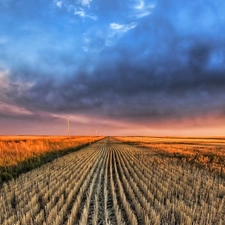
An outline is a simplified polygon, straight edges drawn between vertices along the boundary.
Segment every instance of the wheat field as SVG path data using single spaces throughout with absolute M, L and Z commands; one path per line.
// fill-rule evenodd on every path
M 210 171 L 216 172 L 220 174 L 225 177 L 225 137 L 164 137 L 116 137 L 117 140 L 137 146 L 143 148 L 151 149 L 152 153 L 154 151 L 156 155 L 160 155 L 163 157 L 169 157 L 174 159 L 201 167 Z
M 101 139 L 105 137 L 97 136 L 39 136 L 0 136 L 0 187 L 2 183 L 16 177 L 25 172 L 27 172 L 57 158 L 67 154 L 78 150 L 83 147 Z
M 55 151 L 61 151 L 66 150 L 69 148 L 74 148 L 80 145 L 82 145 L 87 143 L 91 143 L 104 137 L 88 136 L 89 137 L 83 136 L 70 137 L 64 136 L 66 137 L 60 136 L 0 136 L 0 167 L 4 167 L 15 166 L 19 163 L 30 158 L 38 157 L 43 154 Z
M 75 152 L 64 156 L 39 168 L 22 175 L 18 178 L 7 183 L 4 183 L 0 190 L 0 224 L 5 225 L 48 224 L 83 225 L 88 224 L 125 225 L 178 224 L 197 225 L 216 224 L 225 225 L 225 179 L 217 174 L 196 166 L 156 154 L 154 149 L 125 144 L 117 139 L 113 138 L 106 138 Z

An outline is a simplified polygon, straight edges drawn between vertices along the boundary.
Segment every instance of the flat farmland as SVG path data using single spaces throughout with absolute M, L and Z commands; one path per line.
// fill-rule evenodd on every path
M 139 143 L 146 145 L 143 140 L 120 137 L 113 138 L 109 137 L 87 146 L 78 151 L 59 158 L 27 173 L 21 175 L 16 179 L 3 184 L 0 190 L 0 224 L 7 225 L 38 224 L 63 224 L 69 225 L 76 224 L 82 225 L 89 224 L 126 225 L 177 224 L 194 224 L 198 225 L 213 224 L 225 224 L 225 178 L 215 170 L 210 170 L 184 160 L 178 160 L 173 152 L 167 154 L 168 150 L 159 147 L 143 146 Z
M 149 149 L 157 155 L 165 158 L 166 157 L 185 163 L 186 162 L 195 166 L 201 167 L 210 171 L 219 173 L 223 176 L 225 176 L 225 138 L 221 137 L 197 137 L 199 138 L 188 137 L 184 138 L 180 137 L 117 137 L 117 139 L 125 143 L 144 148 L 148 150 Z
M 77 146 L 93 142 L 104 137 L 86 136 L 70 136 L 72 137 L 64 136 L 0 136 L 0 166 L 3 167 L 13 166 L 25 160 L 30 158 L 37 157 L 48 152 L 58 151 L 62 151 L 71 148 L 77 147 Z
M 103 138 L 104 137 L 98 136 L 60 136 L 0 136 L 0 187 L 2 182 L 6 181 L 18 176 L 19 174 L 23 173 L 40 166 L 45 163 L 71 152 L 75 151 L 87 145 Z

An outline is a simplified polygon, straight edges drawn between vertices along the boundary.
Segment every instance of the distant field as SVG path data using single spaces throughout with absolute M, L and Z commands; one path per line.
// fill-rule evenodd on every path
M 203 167 L 210 169 L 208 170 L 216 171 L 225 175 L 225 137 L 191 137 L 181 138 L 183 137 L 117 137 L 117 140 L 127 143 L 148 148 L 157 155 L 160 155 L 164 157 L 168 157 L 179 160 L 183 162 L 187 162 Z
M 0 185 L 2 180 L 7 180 L 16 175 L 20 173 L 31 169 L 42 164 L 42 162 L 49 161 L 56 157 L 63 155 L 67 152 L 93 142 L 104 137 L 88 136 L 90 137 L 80 136 L 75 137 L 51 136 L 0 136 Z
M 133 138 L 125 138 L 107 138 L 87 146 L 77 151 L 59 158 L 27 173 L 20 176 L 16 179 L 3 184 L 0 190 L 0 225 L 10 225 L 14 224 L 21 225 L 33 224 L 38 225 L 128 225 L 225 225 L 225 178 L 219 174 L 177 158 L 175 148 L 183 145 L 171 144 L 173 151 L 150 147 L 142 147 L 152 138 L 134 138 L 139 144 L 132 144 Z M 155 139 L 152 145 L 158 146 L 160 140 Z M 163 143 L 161 147 L 167 147 Z M 188 153 L 192 152 L 189 148 Z

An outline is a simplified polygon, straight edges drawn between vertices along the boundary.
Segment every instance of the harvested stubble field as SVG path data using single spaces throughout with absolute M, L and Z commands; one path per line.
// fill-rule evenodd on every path
M 3 181 L 11 179 L 13 177 L 17 176 L 23 172 L 25 172 L 37 167 L 56 158 L 79 149 L 90 143 L 104 138 L 99 136 L 100 137 L 91 136 L 87 137 L 83 136 L 74 136 L 69 137 L 57 136 L 0 136 L 0 186 Z
M 131 144 L 136 146 L 143 147 L 149 149 L 157 155 L 161 155 L 161 157 L 167 157 L 175 159 L 179 161 L 186 162 L 213 172 L 216 172 L 225 177 L 225 138 L 219 137 L 214 137 L 210 138 L 206 137 L 198 138 L 188 137 L 184 138 L 180 137 L 117 137 L 117 140 L 123 141 L 125 143 Z
M 124 143 L 114 138 L 106 138 L 75 152 L 57 159 L 39 168 L 22 175 L 17 179 L 4 183 L 0 191 L 0 224 L 6 225 L 49 224 L 83 225 L 88 224 L 134 225 L 169 224 L 194 224 L 198 225 L 215 224 L 225 225 L 225 179 L 218 174 L 192 164 L 177 160 L 172 157 L 164 157 L 156 152 L 155 148 L 144 148 Z

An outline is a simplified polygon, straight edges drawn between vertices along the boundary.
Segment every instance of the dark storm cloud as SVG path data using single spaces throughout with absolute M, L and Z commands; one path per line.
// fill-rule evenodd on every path
M 206 72 L 202 73 L 190 71 L 184 71 L 180 70 L 170 74 L 159 74 L 153 69 L 138 68 L 135 66 L 122 64 L 118 66 L 112 71 L 110 65 L 94 72 L 90 76 L 84 72 L 80 72 L 80 76 L 71 77 L 61 83 L 57 83 L 54 79 L 45 79 L 41 82 L 39 81 L 21 97 L 28 102 L 33 103 L 48 111 L 57 112 L 70 112 L 116 119 L 142 121 L 163 120 L 187 117 L 195 115 L 202 115 L 223 110 L 224 90 L 225 78 L 223 73 L 217 72 L 212 73 Z
M 81 50 L 74 46 L 76 42 L 63 36 L 59 41 L 59 46 L 69 41 L 70 45 L 64 48 L 54 47 L 43 48 L 34 56 L 38 58 L 39 65 L 25 64 L 17 64 L 15 68 L 11 67 L 11 79 L 15 84 L 19 84 L 19 88 L 8 88 L 9 92 L 17 97 L 16 102 L 22 105 L 33 105 L 34 110 L 36 106 L 44 110 L 57 113 L 82 113 L 89 116 L 93 116 L 140 122 L 153 121 L 159 121 L 217 114 L 224 116 L 225 88 L 225 37 L 223 30 L 225 26 L 225 17 L 222 9 L 225 5 L 224 1 L 205 1 L 185 2 L 176 0 L 172 1 L 157 1 L 155 9 L 150 16 L 138 19 L 136 26 L 127 32 L 123 31 L 117 34 L 118 39 L 109 46 L 105 45 L 105 39 L 115 37 L 115 33 L 93 32 L 98 26 L 92 29 L 90 33 L 86 32 L 88 45 L 87 51 L 81 54 Z M 110 15 L 114 13 L 110 7 L 118 9 L 124 8 L 116 1 L 105 6 L 101 0 L 99 11 L 103 6 Z M 20 83 L 31 83 L 20 92 Z M 116 20 L 118 29 L 123 29 L 125 21 L 120 24 Z M 115 22 L 113 16 L 106 20 Z M 86 41 L 79 41 L 82 46 Z

